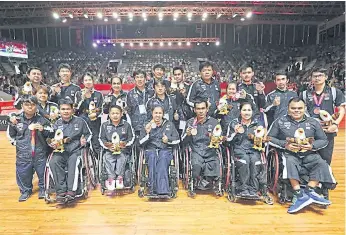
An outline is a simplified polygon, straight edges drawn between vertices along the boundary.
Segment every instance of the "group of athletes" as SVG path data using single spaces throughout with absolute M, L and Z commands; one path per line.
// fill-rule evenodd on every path
M 16 146 L 16 178 L 20 193 L 19 201 L 25 201 L 31 196 L 33 187 L 32 182 L 34 171 L 39 179 L 39 199 L 45 198 L 44 183 L 44 170 L 48 156 L 53 152 L 49 165 L 53 175 L 58 204 L 64 204 L 75 199 L 78 179 L 77 169 L 81 148 L 86 145 L 90 145 L 97 158 L 104 157 L 108 179 L 106 185 L 110 192 L 124 187 L 125 175 L 125 167 L 135 144 L 145 150 L 145 158 L 148 165 L 148 195 L 165 195 L 170 193 L 168 174 L 168 167 L 173 158 L 172 147 L 178 145 L 183 149 L 188 145 L 191 152 L 192 177 L 196 189 L 214 189 L 216 194 L 220 194 L 218 185 L 221 180 L 218 156 L 220 145 L 230 147 L 234 155 L 238 178 L 236 194 L 245 197 L 265 197 L 268 205 L 274 202 L 267 191 L 267 174 L 260 156 L 264 150 L 265 142 L 281 151 L 284 167 L 283 178 L 289 180 L 294 192 L 294 198 L 288 212 L 294 213 L 313 203 L 330 206 L 330 200 L 316 193 L 316 189 L 321 183 L 332 188 L 336 185 L 330 166 L 332 158 L 335 137 L 345 112 L 345 97 L 341 91 L 327 85 L 327 70 L 319 68 L 311 72 L 311 87 L 299 95 L 294 91 L 288 90 L 288 79 L 285 72 L 278 72 L 275 76 L 276 89 L 266 95 L 264 91 L 265 85 L 255 78 L 253 68 L 249 65 L 244 65 L 240 70 L 241 83 L 229 81 L 225 96 L 221 96 L 220 83 L 213 77 L 214 67 L 211 62 L 204 62 L 199 67 L 200 79 L 191 84 L 186 81 L 183 68 L 174 66 L 172 79 L 165 78 L 165 69 L 160 63 L 153 67 L 153 77 L 148 80 L 145 71 L 138 70 L 134 73 L 135 87 L 127 93 L 122 90 L 122 78 L 115 76 L 111 78 L 111 91 L 105 96 L 94 88 L 94 76 L 87 72 L 83 77 L 83 89 L 71 82 L 72 71 L 68 64 L 61 64 L 57 70 L 61 82 L 52 86 L 47 86 L 42 83 L 42 73 L 40 68 L 32 67 L 27 72 L 28 81 L 19 89 L 14 106 L 21 111 L 9 115 L 8 136 L 12 144 Z M 301 189 L 300 174 L 303 168 L 309 176 L 307 187 Z M 107 121 L 101 122 L 101 116 L 107 114 Z

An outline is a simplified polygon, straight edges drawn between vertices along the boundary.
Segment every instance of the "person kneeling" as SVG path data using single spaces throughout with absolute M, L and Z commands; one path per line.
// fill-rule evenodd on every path
M 149 192 L 148 196 L 161 195 L 169 195 L 171 191 L 169 183 L 169 171 L 168 173 L 169 166 L 173 158 L 172 146 L 178 144 L 180 141 L 178 133 L 173 123 L 163 118 L 164 114 L 164 110 L 162 106 L 154 106 L 152 110 L 152 115 L 153 119 L 145 125 L 145 128 L 141 130 L 140 135 L 139 142 L 141 146 L 145 148 L 145 161 L 147 162 L 149 171 L 149 181 L 148 186 Z
M 261 152 L 264 151 L 263 145 L 266 140 L 265 133 L 266 135 L 266 130 L 262 122 L 253 116 L 252 104 L 248 102 L 245 102 L 240 105 L 240 114 L 239 118 L 233 120 L 229 125 L 227 135 L 228 136 L 227 141 L 231 143 L 233 146 L 235 161 L 235 165 L 239 174 L 239 184 L 236 188 L 236 194 L 241 197 L 251 199 L 259 199 L 258 193 L 260 190 L 264 200 L 267 204 L 273 204 L 273 201 L 267 192 L 267 175 L 266 168 L 261 158 Z
M 54 149 L 53 155 L 49 163 L 53 175 L 57 197 L 56 201 L 59 204 L 64 204 L 69 201 L 73 201 L 75 197 L 78 184 L 78 179 L 79 175 L 78 172 L 79 158 L 81 155 L 81 149 L 88 141 L 89 143 L 92 136 L 91 132 L 86 122 L 81 118 L 73 116 L 73 103 L 71 99 L 68 98 L 59 100 L 59 107 L 61 116 L 53 126 L 55 133 L 55 137 L 49 141 L 49 145 Z M 67 177 L 65 172 L 67 167 Z
M 283 150 L 283 179 L 289 179 L 294 191 L 293 203 L 288 210 L 288 213 L 294 213 L 299 211 L 312 203 L 323 205 L 331 205 L 330 201 L 316 193 L 316 187 L 321 183 L 330 189 L 335 188 L 336 182 L 330 167 L 325 160 L 323 160 L 317 151 L 327 146 L 328 142 L 327 138 L 319 122 L 313 118 L 305 116 L 305 104 L 303 100 L 298 98 L 294 98 L 288 102 L 288 115 L 285 115 L 275 120 L 270 129 L 268 135 L 270 138 L 270 145 Z M 304 191 L 300 188 L 300 171 L 306 170 L 309 177 L 309 181 Z
M 114 105 L 109 108 L 109 115 L 110 119 L 101 125 L 100 134 L 99 140 L 101 145 L 105 150 L 104 154 L 105 164 L 108 177 L 105 184 L 111 195 L 115 189 L 124 189 L 124 180 L 125 168 L 128 160 L 131 153 L 131 147 L 134 141 L 135 137 L 132 128 L 128 122 L 122 119 L 123 115 L 122 109 L 119 105 Z

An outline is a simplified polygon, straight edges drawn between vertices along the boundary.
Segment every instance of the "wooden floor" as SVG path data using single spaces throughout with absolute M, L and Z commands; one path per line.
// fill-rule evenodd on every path
M 326 210 L 316 207 L 310 207 L 295 215 L 287 214 L 288 205 L 281 205 L 277 203 L 272 206 L 266 205 L 261 202 L 250 204 L 230 203 L 226 197 L 216 199 L 211 195 L 199 195 L 194 199 L 188 198 L 185 191 L 179 191 L 177 199 L 169 202 L 154 202 L 138 198 L 137 193 L 114 198 L 110 198 L 101 195 L 99 190 L 92 191 L 88 200 L 79 203 L 73 208 L 58 209 L 53 205 L 48 205 L 43 201 L 37 199 L 37 176 L 35 180 L 35 194 L 26 202 L 21 203 L 17 201 L 19 194 L 15 178 L 15 148 L 8 143 L 4 132 L 0 132 L 0 234 L 36 234 L 40 235 L 49 234 L 101 234 L 105 235 L 112 234 L 157 234 L 161 235 L 170 234 L 174 235 L 183 234 L 213 235 L 234 234 L 249 234 L 310 235 L 345 234 L 345 133 L 343 129 L 336 139 L 335 153 L 333 159 L 333 168 L 334 174 L 339 184 L 335 190 L 331 192 L 331 198 L 333 205 Z

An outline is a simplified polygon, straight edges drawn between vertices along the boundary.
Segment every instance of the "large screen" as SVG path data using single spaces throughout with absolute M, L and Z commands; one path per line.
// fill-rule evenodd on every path
M 28 58 L 28 54 L 27 47 L 26 43 L 20 42 L 10 42 L 0 41 L 0 56 L 10 57 L 25 58 L 27 59 Z

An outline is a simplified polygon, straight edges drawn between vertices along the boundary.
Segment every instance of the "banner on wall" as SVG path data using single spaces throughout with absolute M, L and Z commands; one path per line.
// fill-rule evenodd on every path
M 7 130 L 8 122 L 7 124 L 8 116 L 2 115 L 0 115 L 0 131 L 5 131 Z
M 28 57 L 27 44 L 22 42 L 10 42 L 0 41 L 0 56 L 10 57 L 23 58 L 27 59 Z

